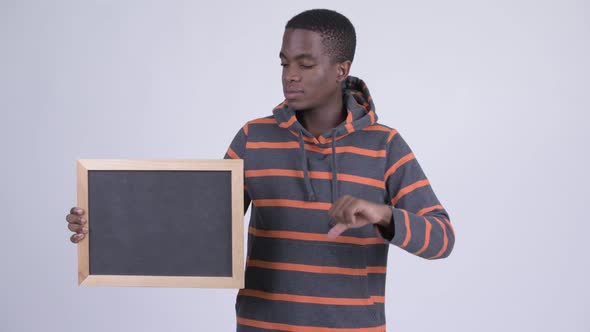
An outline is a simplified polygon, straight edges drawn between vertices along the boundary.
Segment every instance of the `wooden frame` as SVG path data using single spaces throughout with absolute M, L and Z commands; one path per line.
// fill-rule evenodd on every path
M 197 277 L 173 276 L 89 275 L 89 235 L 78 243 L 78 278 L 79 286 L 131 286 L 154 287 L 192 287 L 215 288 L 244 288 L 243 220 L 244 216 L 243 197 L 243 160 L 128 160 L 106 159 L 83 159 L 77 161 L 77 206 L 85 210 L 86 225 L 91 233 L 92 229 L 92 218 L 91 213 L 88 209 L 88 172 L 94 170 L 163 170 L 170 171 L 178 170 L 231 171 L 231 192 L 232 219 L 231 223 L 232 233 L 232 277 Z

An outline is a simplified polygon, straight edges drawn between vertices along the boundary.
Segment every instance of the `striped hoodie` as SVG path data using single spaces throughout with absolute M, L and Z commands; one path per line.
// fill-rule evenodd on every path
M 378 123 L 374 103 L 364 82 L 350 75 L 343 85 L 343 98 L 347 113 L 346 120 L 317 138 L 312 135 L 298 122 L 293 109 L 284 101 L 274 109 L 272 115 L 247 122 L 238 132 L 228 148 L 225 158 L 244 159 L 245 209 L 252 203 L 248 235 L 245 287 L 239 291 L 236 302 L 237 332 L 266 331 L 349 331 L 370 332 L 385 331 L 384 300 L 388 249 L 390 243 L 422 258 L 435 259 L 447 257 L 454 246 L 454 232 L 447 213 L 436 197 L 423 171 L 410 148 L 395 129 Z M 340 196 L 345 194 L 371 201 L 392 206 L 393 237 L 382 234 L 379 229 L 370 225 L 347 231 L 332 241 L 325 236 L 331 227 L 327 211 Z

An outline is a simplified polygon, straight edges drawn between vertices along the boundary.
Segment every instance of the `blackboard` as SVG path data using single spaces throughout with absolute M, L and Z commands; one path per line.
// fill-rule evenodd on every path
M 111 160 L 86 159 L 78 161 L 78 206 L 85 208 L 89 233 L 79 244 L 79 285 L 182 287 L 243 287 L 243 162 L 238 160 Z

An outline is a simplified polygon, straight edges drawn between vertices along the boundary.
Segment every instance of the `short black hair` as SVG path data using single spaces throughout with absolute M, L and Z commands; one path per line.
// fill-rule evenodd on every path
M 347 60 L 353 61 L 356 47 L 356 36 L 355 29 L 350 20 L 343 15 L 335 11 L 326 9 L 312 9 L 300 13 L 289 20 L 286 25 L 285 29 L 302 29 L 317 32 L 322 35 L 322 42 L 326 50 L 326 54 L 331 57 L 334 62 L 343 62 Z

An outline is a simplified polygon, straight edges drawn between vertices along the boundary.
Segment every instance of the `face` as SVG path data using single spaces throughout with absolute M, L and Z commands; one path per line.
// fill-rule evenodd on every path
M 324 54 L 324 48 L 321 35 L 316 32 L 300 29 L 285 29 L 280 55 L 282 69 L 282 81 L 284 96 L 290 106 L 296 110 L 306 110 L 315 109 L 334 101 L 334 98 L 340 98 L 340 84 L 347 76 L 346 64 L 334 63 L 328 55 Z

